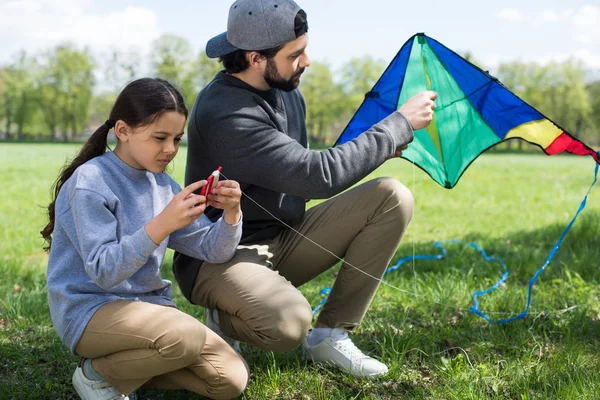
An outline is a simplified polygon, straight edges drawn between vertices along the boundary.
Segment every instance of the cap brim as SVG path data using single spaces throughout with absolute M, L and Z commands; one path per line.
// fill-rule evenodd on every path
M 210 58 L 216 58 L 221 57 L 238 50 L 238 49 L 230 43 L 227 39 L 227 32 L 225 32 L 215 37 L 214 37 L 207 42 L 206 49 L 206 55 Z

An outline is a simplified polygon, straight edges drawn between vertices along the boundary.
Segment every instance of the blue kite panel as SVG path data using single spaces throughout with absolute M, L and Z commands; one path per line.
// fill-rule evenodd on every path
M 367 96 L 350 122 L 339 138 L 335 145 L 337 145 L 347 142 L 355 138 L 392 113 L 397 110 L 398 100 L 405 75 L 407 63 L 410 56 L 412 47 L 414 40 L 414 36 L 405 43 L 372 90 Z
M 486 122 L 502 140 L 510 130 L 522 124 L 543 119 L 543 115 L 498 83 L 496 79 L 464 59 L 457 54 L 430 37 L 427 37 L 428 43 L 435 52 L 440 60 L 458 84 L 473 106 L 481 115 Z

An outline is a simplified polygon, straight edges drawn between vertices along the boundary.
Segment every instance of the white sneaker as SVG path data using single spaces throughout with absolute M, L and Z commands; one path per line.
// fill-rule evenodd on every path
M 237 353 L 241 354 L 240 342 L 225 335 L 222 331 L 219 326 L 213 318 L 213 314 L 216 310 L 207 308 L 205 311 L 205 325 L 214 332 L 218 335 L 230 345 Z
M 107 382 L 103 380 L 101 381 L 89 380 L 83 373 L 82 367 L 78 366 L 73 375 L 72 382 L 78 394 L 82 400 L 129 400 L 129 397 L 120 393 L 112 386 Z
M 364 354 L 354 345 L 344 328 L 334 328 L 329 336 L 325 337 L 321 342 L 313 346 L 309 345 L 307 336 L 302 344 L 308 357 L 315 363 L 334 365 L 346 372 L 354 376 L 362 378 L 373 378 L 388 374 L 388 367 L 375 359 Z

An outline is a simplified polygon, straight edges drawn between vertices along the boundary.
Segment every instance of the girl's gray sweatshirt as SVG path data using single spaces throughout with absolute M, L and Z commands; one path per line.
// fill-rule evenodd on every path
M 222 263 L 232 258 L 241 236 L 241 222 L 230 226 L 221 218 L 213 223 L 204 215 L 186 227 L 173 233 L 158 245 L 149 238 L 143 226 L 159 214 L 181 189 L 167 174 L 134 169 L 122 161 L 111 151 L 80 166 L 61 189 L 56 202 L 55 211 L 56 219 L 47 272 L 49 306 L 54 327 L 64 343 L 73 353 L 89 320 L 101 306 L 116 300 L 144 301 L 161 305 L 174 306 L 171 297 L 171 282 L 161 278 L 160 271 L 167 247 L 192 257 L 215 263 Z

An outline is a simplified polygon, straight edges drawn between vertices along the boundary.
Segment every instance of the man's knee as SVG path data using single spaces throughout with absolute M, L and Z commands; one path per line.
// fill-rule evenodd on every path
M 281 352 L 288 352 L 293 350 L 300 345 L 308 333 L 312 322 L 312 311 L 308 302 L 300 292 L 296 290 L 285 297 L 270 299 L 269 306 L 264 312 L 267 317 L 267 321 L 256 327 L 255 331 L 263 338 L 264 347 L 272 351 Z
M 383 212 L 392 211 L 397 214 L 408 222 L 412 217 L 414 209 L 414 199 L 411 191 L 404 185 L 395 178 L 386 177 L 377 179 L 376 189 L 383 199 L 383 200 L 386 205 L 382 210 Z

